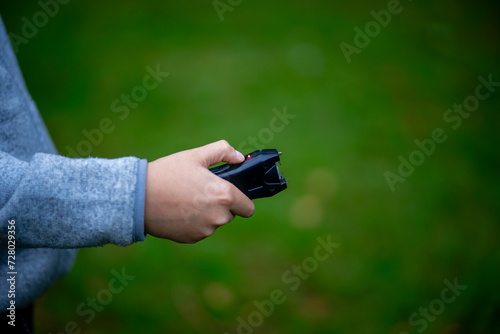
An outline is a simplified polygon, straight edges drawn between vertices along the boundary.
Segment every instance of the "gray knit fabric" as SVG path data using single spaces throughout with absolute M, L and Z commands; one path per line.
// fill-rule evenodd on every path
M 7 265 L 7 234 L 9 221 L 15 220 L 16 244 L 15 269 L 17 273 L 16 282 L 16 308 L 25 306 L 34 301 L 50 287 L 55 280 L 69 271 L 76 255 L 75 248 L 103 245 L 109 243 L 125 246 L 145 239 L 143 221 L 144 209 L 145 180 L 147 161 L 132 157 L 111 160 L 94 158 L 82 159 L 70 159 L 58 155 L 35 105 L 28 93 L 0 17 L 0 292 L 0 312 L 5 312 L 8 304 Z

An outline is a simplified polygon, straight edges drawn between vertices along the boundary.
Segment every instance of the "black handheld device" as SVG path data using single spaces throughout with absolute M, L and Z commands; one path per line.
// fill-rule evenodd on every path
M 278 193 L 287 188 L 287 181 L 283 176 L 279 169 L 278 164 L 281 164 L 280 159 L 281 152 L 279 152 L 275 149 L 262 149 L 246 155 L 244 162 L 237 164 L 224 164 L 210 169 L 213 173 L 226 180 L 232 183 L 246 195 L 251 199 L 270 197 Z

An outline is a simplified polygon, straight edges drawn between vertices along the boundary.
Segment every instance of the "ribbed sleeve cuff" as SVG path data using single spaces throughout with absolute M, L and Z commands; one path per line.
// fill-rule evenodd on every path
M 134 230 L 135 234 L 134 241 L 145 241 L 146 235 L 144 229 L 144 218 L 145 202 L 146 182 L 147 164 L 147 160 L 143 159 L 138 161 L 137 172 L 137 182 L 135 192 L 134 222 L 135 226 Z

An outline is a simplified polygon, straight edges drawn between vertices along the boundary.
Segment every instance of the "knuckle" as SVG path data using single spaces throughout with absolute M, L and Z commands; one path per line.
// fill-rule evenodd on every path
M 229 144 L 227 140 L 222 139 L 217 142 L 220 147 L 224 150 L 230 150 L 232 148 L 230 144 Z
M 232 206 L 233 202 L 233 200 L 229 193 L 225 193 L 218 196 L 217 201 L 217 203 L 219 206 L 228 207 Z
M 232 205 L 233 203 L 233 199 L 231 195 L 231 189 L 232 185 L 228 182 L 220 182 L 218 186 L 218 191 L 214 194 L 217 205 L 228 207 Z
M 205 228 L 205 229 L 201 231 L 200 239 L 204 239 L 209 237 L 214 234 L 215 230 L 215 228 Z
M 223 215 L 219 215 L 213 219 L 212 222 L 213 226 L 216 228 L 217 228 L 224 225 L 228 223 L 232 220 L 232 217 L 226 217 Z M 214 230 L 212 233 L 214 233 L 215 229 Z

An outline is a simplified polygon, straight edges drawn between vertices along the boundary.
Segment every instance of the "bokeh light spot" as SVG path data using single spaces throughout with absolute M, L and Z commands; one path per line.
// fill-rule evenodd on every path
M 310 193 L 299 198 L 294 202 L 290 211 L 292 224 L 299 228 L 314 228 L 318 226 L 321 222 L 323 218 L 324 214 L 324 210 L 319 197 Z
M 214 309 L 222 309 L 227 307 L 231 305 L 234 299 L 234 295 L 232 291 L 225 285 L 219 282 L 211 282 L 206 284 L 203 290 L 203 296 L 208 305 Z
M 337 192 L 339 188 L 339 184 L 337 176 L 330 170 L 325 168 L 316 168 L 310 172 L 306 178 L 306 192 L 316 195 L 322 199 L 326 200 L 332 197 Z

